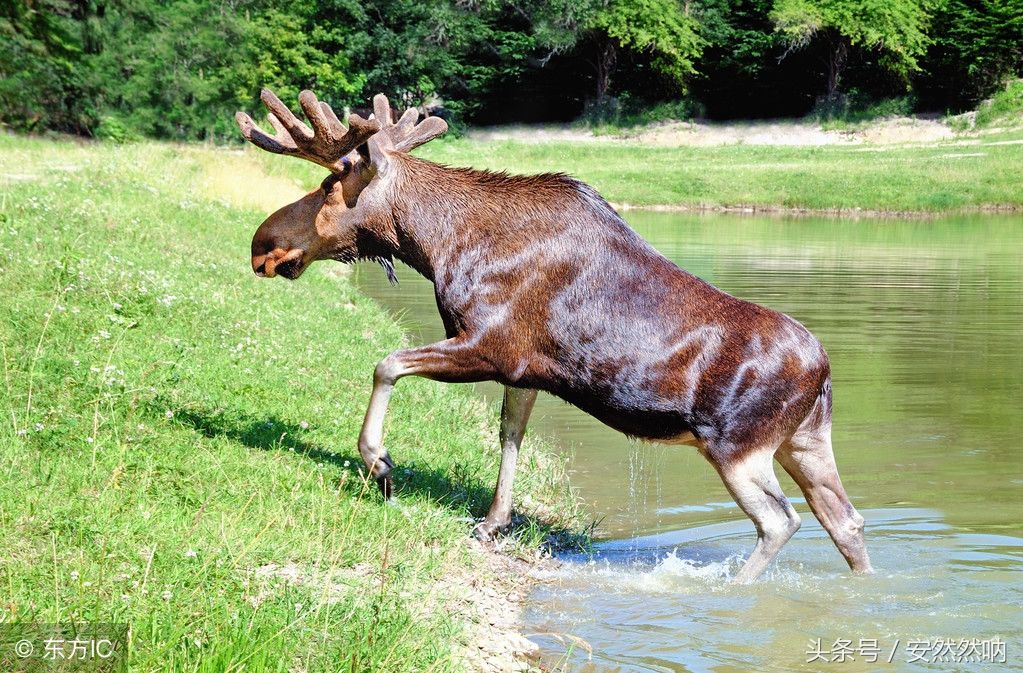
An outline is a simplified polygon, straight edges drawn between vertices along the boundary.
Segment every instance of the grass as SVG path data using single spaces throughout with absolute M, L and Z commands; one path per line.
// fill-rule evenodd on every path
M 967 140 L 968 144 L 954 142 L 887 146 L 772 146 L 658 147 L 614 141 L 531 143 L 512 141 L 484 142 L 466 138 L 432 143 L 421 150 L 424 157 L 445 163 L 521 172 L 565 171 L 593 185 L 611 202 L 641 206 L 670 205 L 698 208 L 745 207 L 838 210 L 856 209 L 935 212 L 990 207 L 1023 207 L 1023 130 Z
M 974 122 L 976 127 L 982 128 L 1000 125 L 1017 127 L 1023 125 L 1023 80 L 1014 80 L 1008 84 L 988 101 L 982 104 L 977 110 Z
M 320 264 L 295 284 L 256 279 L 248 266 L 248 238 L 265 213 L 255 204 L 284 202 L 299 189 L 293 180 L 264 172 L 254 154 L 150 143 L 119 146 L 0 137 L 0 338 L 3 378 L 0 413 L 0 621 L 104 621 L 131 626 L 130 671 L 459 671 L 466 625 L 447 610 L 443 578 L 473 577 L 480 564 L 463 543 L 474 518 L 486 512 L 497 467 L 496 417 L 465 388 L 407 380 L 395 390 L 387 442 L 396 461 L 400 508 L 387 506 L 360 475 L 356 441 L 375 362 L 404 341 L 398 326 L 329 266 Z M 538 503 L 546 526 L 571 525 L 574 509 L 559 465 L 537 441 L 527 440 L 515 493 Z M 533 520 L 520 544 L 537 545 L 542 536 Z M 226 189 L 225 182 L 248 185 L 248 190 Z
M 982 209 L 1023 209 L 1023 192 L 1016 188 L 1023 178 L 1023 132 L 1009 131 L 964 141 L 899 145 L 809 146 L 768 146 L 734 145 L 710 147 L 654 147 L 626 141 L 529 143 L 512 140 L 480 141 L 469 138 L 435 141 L 418 152 L 422 157 L 450 165 L 507 171 L 513 173 L 566 172 L 596 187 L 612 203 L 633 206 L 663 206 L 698 209 L 745 208 L 839 211 L 864 210 L 895 213 L 935 213 Z M 316 168 L 298 167 L 301 183 L 310 187 L 319 182 Z

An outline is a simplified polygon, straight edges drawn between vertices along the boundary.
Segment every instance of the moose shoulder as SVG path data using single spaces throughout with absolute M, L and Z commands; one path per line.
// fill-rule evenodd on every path
M 252 265 L 257 274 L 297 278 L 312 261 L 377 259 L 389 270 L 397 258 L 432 281 L 448 339 L 431 345 L 395 351 L 377 365 L 369 406 L 359 440 L 359 450 L 386 497 L 391 497 L 392 460 L 383 445 L 383 424 L 390 393 L 397 379 L 413 374 L 445 382 L 498 381 L 506 386 L 501 422 L 502 461 L 493 504 L 475 534 L 487 539 L 509 524 L 515 460 L 538 389 L 553 393 L 626 434 L 643 439 L 693 445 L 713 464 L 733 497 L 757 527 L 758 543 L 736 579 L 749 580 L 759 575 L 798 528 L 800 519 L 778 485 L 772 466 L 776 458 L 802 489 L 810 506 L 854 571 L 869 571 L 862 521 L 842 487 L 831 448 L 831 379 L 827 354 L 809 331 L 788 316 L 728 295 L 677 267 L 640 238 L 592 188 L 562 174 L 518 176 L 447 167 L 414 157 L 407 152 L 444 132 L 444 122 L 431 117 L 421 122 L 413 109 L 394 122 L 386 98 L 378 94 L 370 121 L 352 114 L 347 128 L 308 91 L 299 98 L 313 129 L 306 127 L 271 92 L 263 91 L 275 136 L 265 134 L 242 112 L 237 116 L 244 136 L 262 149 L 312 160 L 332 172 L 319 189 L 272 214 L 257 230 L 252 243 Z

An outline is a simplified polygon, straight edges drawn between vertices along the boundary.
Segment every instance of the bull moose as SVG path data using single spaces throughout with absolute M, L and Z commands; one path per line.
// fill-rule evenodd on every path
M 871 571 L 864 538 L 864 520 L 847 497 L 837 470 L 831 443 L 832 393 L 829 359 L 820 343 L 804 326 L 786 315 L 727 294 L 676 266 L 635 233 L 593 188 L 562 173 L 522 176 L 438 165 L 409 153 L 448 130 L 444 120 L 408 110 L 395 121 L 385 95 L 376 95 L 369 120 L 352 113 L 346 128 L 328 105 L 306 90 L 298 98 L 312 128 L 298 119 L 271 91 L 261 93 L 275 135 L 264 133 L 244 111 L 235 116 L 244 137 L 262 150 L 312 161 L 330 171 L 319 188 L 272 214 L 258 227 L 251 244 L 251 266 L 258 276 L 296 279 L 316 260 L 377 260 L 391 273 L 396 258 L 432 281 L 447 339 L 433 344 L 394 351 L 376 365 L 370 401 L 358 442 L 360 453 L 386 499 L 392 497 L 392 459 L 383 444 L 383 425 L 392 389 L 401 377 L 416 375 L 443 382 L 497 381 L 504 385 L 500 438 L 502 457 L 493 503 L 474 535 L 487 540 L 510 524 L 516 457 L 538 390 L 558 396 L 625 434 L 644 440 L 694 446 L 714 466 L 733 498 L 755 525 L 759 540 L 735 579 L 742 582 L 758 577 L 800 526 L 800 519 L 777 482 L 771 459 L 776 459 L 801 488 L 810 507 L 854 572 Z

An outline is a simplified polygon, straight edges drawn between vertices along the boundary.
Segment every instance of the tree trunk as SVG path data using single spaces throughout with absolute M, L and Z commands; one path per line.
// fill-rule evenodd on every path
M 827 93 L 828 98 L 832 99 L 838 91 L 840 84 L 842 75 L 848 56 L 848 40 L 843 36 L 838 36 L 833 45 L 828 61 L 828 70 Z
M 611 38 L 605 38 L 602 42 L 596 63 L 597 78 L 596 76 L 597 98 L 598 104 L 603 102 L 606 98 L 610 83 L 610 79 L 615 67 L 617 59 L 617 52 L 614 42 Z

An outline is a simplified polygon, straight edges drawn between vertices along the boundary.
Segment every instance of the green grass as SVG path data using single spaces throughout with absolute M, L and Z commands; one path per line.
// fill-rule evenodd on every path
M 990 101 L 983 103 L 976 112 L 975 125 L 979 128 L 990 127 L 1000 125 L 1017 127 L 1023 125 L 1023 80 L 1016 80 L 1009 83 L 1006 87 L 995 94 Z
M 763 208 L 850 209 L 938 212 L 995 206 L 1023 208 L 1023 143 L 1023 130 L 969 139 L 964 143 L 951 142 L 904 145 L 871 145 L 807 147 L 777 146 L 656 147 L 621 141 L 531 144 L 513 141 L 483 142 L 465 138 L 431 143 L 420 150 L 423 157 L 444 163 L 529 173 L 563 170 L 596 187 L 610 202 L 644 206 L 667 205 L 701 208 L 754 206 Z
M 226 166 L 257 191 L 271 183 L 251 154 L 149 143 L 116 146 L 0 137 L 0 296 L 3 381 L 0 410 L 0 621 L 102 621 L 127 623 L 132 628 L 130 671 L 458 671 L 466 626 L 448 612 L 441 577 L 471 577 L 481 568 L 464 543 L 474 517 L 485 513 L 497 468 L 496 419 L 467 389 L 410 379 L 397 386 L 388 427 L 388 445 L 396 461 L 400 509 L 383 504 L 374 486 L 360 478 L 356 440 L 376 361 L 404 342 L 395 323 L 325 264 L 293 283 L 259 280 L 249 270 L 248 240 L 264 213 L 224 203 L 214 188 Z M 527 441 L 515 493 L 538 503 L 549 526 L 569 525 L 573 509 L 560 466 L 539 443 Z M 538 544 L 535 521 L 521 544 Z

